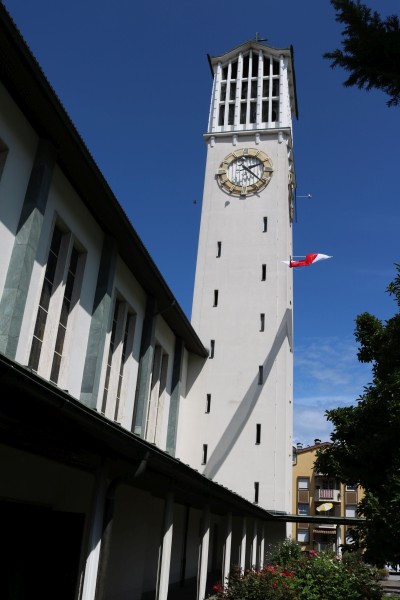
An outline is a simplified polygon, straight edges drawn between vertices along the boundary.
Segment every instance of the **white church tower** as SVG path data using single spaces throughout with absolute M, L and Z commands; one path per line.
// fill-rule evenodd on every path
M 207 363 L 189 370 L 187 395 L 181 406 L 177 455 L 208 477 L 267 509 L 291 512 L 292 386 L 292 271 L 281 261 L 288 260 L 292 252 L 292 223 L 295 180 L 292 149 L 292 119 L 297 113 L 292 50 L 272 48 L 257 41 L 250 41 L 221 56 L 208 58 L 214 76 L 208 130 L 206 134 L 207 158 L 192 316 L 193 325 L 209 352 Z

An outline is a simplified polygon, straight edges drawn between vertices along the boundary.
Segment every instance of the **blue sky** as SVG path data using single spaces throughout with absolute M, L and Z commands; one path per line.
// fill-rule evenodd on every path
M 211 0 L 135 2 L 131 0 L 7 0 L 3 1 L 109 183 L 186 313 L 190 316 L 205 161 L 205 146 L 202 135 L 206 131 L 212 82 L 206 54 L 219 55 L 260 33 L 274 47 L 294 46 L 299 118 L 294 125 L 294 146 L 298 196 L 312 194 L 312 199 L 298 198 L 297 221 L 294 226 L 294 255 L 317 252 L 333 255 L 334 259 L 294 272 L 295 396 L 294 440 L 309 444 L 317 437 L 327 440 L 330 429 L 323 411 L 354 402 L 370 379 L 369 366 L 358 364 L 353 336 L 355 315 L 368 311 L 385 320 L 393 314 L 396 306 L 384 290 L 395 274 L 393 263 L 399 261 L 400 218 L 398 181 L 399 161 L 400 108 L 387 108 L 384 94 L 343 88 L 344 72 L 330 69 L 322 54 L 339 46 L 341 26 L 334 21 L 334 12 L 328 0 L 264 0 L 256 4 L 237 0 Z M 398 0 L 367 0 L 367 5 L 385 15 L 398 13 Z M 149 151 L 159 149 L 158 178 L 153 176 L 154 164 Z

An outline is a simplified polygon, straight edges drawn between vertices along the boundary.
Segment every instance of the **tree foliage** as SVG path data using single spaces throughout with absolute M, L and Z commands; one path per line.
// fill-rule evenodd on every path
M 345 25 L 342 42 L 343 49 L 337 49 L 332 52 L 325 53 L 324 57 L 330 59 L 332 68 L 339 66 L 351 73 L 343 85 L 348 86 L 355 86 L 368 90 L 375 88 L 384 91 L 390 98 L 387 105 L 392 106 L 400 104 L 400 23 L 397 15 L 392 15 L 383 20 L 377 12 L 370 9 L 358 0 L 330 0 L 336 11 L 336 20 Z
M 386 290 L 397 300 L 398 309 L 395 315 L 385 323 L 368 313 L 360 314 L 356 320 L 355 337 L 359 345 L 358 360 L 372 365 L 372 382 L 364 390 L 356 405 L 327 411 L 326 416 L 335 429 L 331 435 L 332 445 L 321 449 L 317 457 L 316 465 L 319 471 L 338 478 L 345 483 L 357 483 L 365 489 L 366 494 L 359 506 L 359 513 L 367 519 L 365 525 L 355 531 L 353 536 L 358 547 L 365 547 L 368 559 L 379 565 L 386 563 L 400 564 L 400 355 L 400 265 L 396 265 L 398 275 Z

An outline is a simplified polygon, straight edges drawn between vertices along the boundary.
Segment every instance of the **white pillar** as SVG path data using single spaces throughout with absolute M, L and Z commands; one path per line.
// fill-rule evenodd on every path
M 261 528 L 261 533 L 260 544 L 259 549 L 260 547 L 259 564 L 260 569 L 264 566 L 265 562 L 265 525 L 266 524 L 262 523 Z
M 222 578 L 222 582 L 225 587 L 230 571 L 231 555 L 232 531 L 232 514 L 230 511 L 227 515 L 226 532 L 225 542 L 224 547 L 224 556 Z
M 89 532 L 87 546 L 87 551 L 83 584 L 81 600 L 94 600 L 95 596 L 100 552 L 102 530 L 105 502 L 107 487 L 107 480 L 105 467 L 101 467 L 96 474 L 95 478 L 91 511 L 89 517 Z
M 197 581 L 197 600 L 203 600 L 205 596 L 206 588 L 208 565 L 209 540 L 210 536 L 210 507 L 207 503 L 203 510 L 201 530 L 201 536 L 199 552 L 199 565 Z
M 340 549 L 341 541 L 341 526 L 338 524 L 336 527 L 336 554 L 339 558 L 341 555 L 341 547 Z
M 243 517 L 242 532 L 242 537 L 240 549 L 240 567 L 243 574 L 245 570 L 246 552 L 246 544 L 247 530 L 247 526 L 246 517 Z
M 171 552 L 173 535 L 173 519 L 174 495 L 172 491 L 169 491 L 166 496 L 164 510 L 162 537 L 159 552 L 159 559 L 157 583 L 156 596 L 156 600 L 167 600 L 168 592 L 171 556 Z
M 257 562 L 257 538 L 258 524 L 257 519 L 254 519 L 253 526 L 253 537 L 252 542 L 251 563 L 251 567 L 257 568 L 258 567 Z

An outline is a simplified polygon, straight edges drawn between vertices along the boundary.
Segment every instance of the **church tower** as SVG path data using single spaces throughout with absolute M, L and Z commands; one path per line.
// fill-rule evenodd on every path
M 208 57 L 214 78 L 208 128 L 204 137 L 207 144 L 207 158 L 192 315 L 192 324 L 210 353 L 206 364 L 189 369 L 187 397 L 182 405 L 177 455 L 208 477 L 267 509 L 291 512 L 292 386 L 292 271 L 280 261 L 288 260 L 292 252 L 292 225 L 295 179 L 292 149 L 292 119 L 297 112 L 292 50 L 272 48 L 257 41 L 250 41 L 221 56 Z

